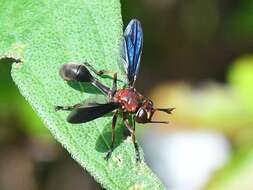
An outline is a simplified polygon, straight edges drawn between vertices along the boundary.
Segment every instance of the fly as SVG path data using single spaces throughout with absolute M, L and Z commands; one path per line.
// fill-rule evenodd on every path
M 86 104 L 82 103 L 76 104 L 72 106 L 56 106 L 55 110 L 64 110 L 71 111 L 67 118 L 67 121 L 72 124 L 83 123 L 93 120 L 115 110 L 112 120 L 112 141 L 109 149 L 105 157 L 107 161 L 110 157 L 114 148 L 115 136 L 115 126 L 119 112 L 121 112 L 125 126 L 130 131 L 136 154 L 136 160 L 140 162 L 140 155 L 138 145 L 135 138 L 135 122 L 140 123 L 167 123 L 167 121 L 156 121 L 152 120 L 152 117 L 156 111 L 161 111 L 170 114 L 174 108 L 154 108 L 152 101 L 141 94 L 135 89 L 135 82 L 138 76 L 143 46 L 143 33 L 141 23 L 136 19 L 132 19 L 124 31 L 123 46 L 123 65 L 125 73 L 127 77 L 127 87 L 121 89 L 117 89 L 117 73 L 113 73 L 113 81 L 112 88 L 107 87 L 90 74 L 90 70 L 98 75 L 110 74 L 113 71 L 102 70 L 98 71 L 89 64 L 87 63 L 82 64 L 74 63 L 70 63 L 62 65 L 59 71 L 60 76 L 67 81 L 85 82 L 90 83 L 96 87 L 108 97 L 109 101 L 106 103 L 90 103 Z M 129 115 L 133 117 L 133 126 L 131 126 L 128 117 Z

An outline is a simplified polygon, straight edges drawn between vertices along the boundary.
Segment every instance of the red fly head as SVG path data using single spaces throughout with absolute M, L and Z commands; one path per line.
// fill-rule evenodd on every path
M 154 112 L 153 105 L 152 101 L 147 99 L 148 100 L 145 100 L 141 107 L 140 107 L 136 113 L 135 118 L 136 122 L 141 123 L 148 123 L 150 122 Z
M 172 114 L 170 113 L 175 109 L 173 108 L 153 108 L 153 104 L 152 101 L 147 99 L 148 100 L 145 100 L 143 104 L 138 110 L 136 113 L 135 118 L 136 122 L 141 123 L 163 123 L 167 124 L 169 122 L 165 121 L 152 121 L 152 117 L 156 111 L 160 111 L 164 112 L 168 114 Z

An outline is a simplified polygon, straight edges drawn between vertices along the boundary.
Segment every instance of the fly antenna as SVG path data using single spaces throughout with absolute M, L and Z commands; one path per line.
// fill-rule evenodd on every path
M 151 121 L 148 123 L 154 123 L 167 124 L 170 122 L 166 121 Z
M 164 112 L 168 114 L 172 114 L 172 111 L 176 108 L 156 108 L 155 111 L 160 111 Z

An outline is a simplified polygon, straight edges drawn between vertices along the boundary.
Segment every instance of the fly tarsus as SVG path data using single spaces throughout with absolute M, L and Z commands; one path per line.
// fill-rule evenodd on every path
M 137 142 L 134 142 L 135 154 L 136 158 L 136 162 L 141 162 L 140 154 L 139 149 L 139 147 Z
M 110 75 L 114 76 L 115 72 L 110 70 L 99 70 L 95 69 L 92 65 L 86 62 L 83 64 L 86 66 L 93 72 L 97 75 L 101 76 L 104 75 Z
M 140 162 L 141 161 L 140 156 L 139 148 L 137 142 L 136 143 L 135 130 L 135 121 L 134 124 L 133 128 L 132 126 L 131 126 L 127 117 L 126 113 L 123 112 L 123 118 L 125 125 L 130 132 L 131 133 L 132 141 L 134 145 L 135 151 L 136 162 Z
M 113 83 L 111 93 L 111 99 L 113 97 L 117 90 L 117 73 L 114 73 L 113 78 Z
M 113 146 L 111 145 L 109 150 L 107 152 L 104 158 L 107 162 L 111 156 L 111 155 L 113 151 Z
M 64 111 L 70 111 L 81 106 L 81 104 L 76 104 L 72 106 L 56 106 L 54 107 L 55 111 L 63 110 Z

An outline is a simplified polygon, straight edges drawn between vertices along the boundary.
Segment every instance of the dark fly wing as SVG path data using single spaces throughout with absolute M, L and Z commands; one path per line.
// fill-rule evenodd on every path
M 143 33 L 140 21 L 136 20 L 137 19 L 132 19 L 126 28 L 124 33 L 123 46 L 123 63 L 125 71 L 127 75 L 128 81 L 129 86 L 133 86 L 138 74 L 139 70 L 140 63 L 143 46 Z
M 80 123 L 84 123 L 93 120 L 102 116 L 118 108 L 119 106 L 118 104 L 113 102 L 110 102 L 105 104 L 93 103 L 89 103 L 88 105 L 79 107 L 75 109 L 71 112 L 67 118 L 67 122 L 75 124 Z

